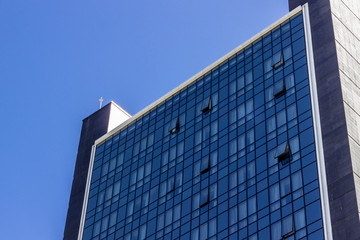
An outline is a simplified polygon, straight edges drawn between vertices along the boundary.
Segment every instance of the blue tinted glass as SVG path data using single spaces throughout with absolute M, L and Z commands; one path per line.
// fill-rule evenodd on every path
M 138 118 L 130 125 L 123 127 L 121 131 L 96 147 L 83 235 L 83 239 L 261 239 L 323 239 L 319 187 L 308 72 L 302 14 L 298 14 L 283 23 L 228 59 L 152 109 Z M 277 157 L 278 147 L 287 144 L 291 147 L 289 161 L 279 163 Z

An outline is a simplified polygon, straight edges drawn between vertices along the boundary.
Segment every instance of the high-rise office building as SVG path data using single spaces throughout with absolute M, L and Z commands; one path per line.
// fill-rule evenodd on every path
M 80 141 L 65 231 L 64 239 L 242 239 L 360 239 L 359 207 L 360 199 L 360 137 L 358 124 L 360 120 L 360 56 L 359 47 L 360 31 L 360 4 L 353 0 L 313 0 L 307 1 L 289 0 L 290 13 L 139 113 L 132 117 L 114 103 L 109 104 L 84 120 Z

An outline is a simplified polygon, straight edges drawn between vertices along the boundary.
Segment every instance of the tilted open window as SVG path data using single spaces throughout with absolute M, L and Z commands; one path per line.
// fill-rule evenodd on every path
M 277 98 L 278 98 L 286 93 L 286 86 L 284 81 L 282 80 L 278 81 L 274 84 L 274 91 L 273 89 L 274 97 Z
M 210 169 L 210 163 L 209 156 L 204 156 L 206 157 L 202 158 L 201 163 L 201 174 L 203 174 L 209 171 Z
M 281 67 L 284 63 L 284 58 L 282 52 L 280 52 L 276 53 L 273 57 L 273 66 L 272 66 L 275 70 Z
M 290 215 L 282 219 L 282 239 L 286 239 L 295 234 L 295 226 L 294 222 L 293 215 Z
M 174 191 L 175 187 L 175 181 L 174 177 L 172 177 L 168 179 L 167 186 L 167 194 L 168 194 Z
M 209 193 L 208 195 L 209 191 L 207 187 L 205 190 L 204 188 L 201 192 L 200 197 L 200 208 L 206 206 L 208 204 L 209 200 Z
M 211 98 L 210 96 L 209 98 L 207 98 L 203 101 L 202 108 L 202 113 L 206 113 L 205 114 L 211 111 L 212 107 L 212 103 Z
M 170 131 L 170 134 L 174 134 L 180 130 L 179 118 L 178 120 L 178 118 L 174 120 L 171 122 L 169 133 Z
M 289 161 L 291 156 L 291 151 L 290 146 L 288 142 L 285 142 L 278 146 L 276 153 L 276 157 L 278 160 L 278 162 L 282 162 L 285 163 Z

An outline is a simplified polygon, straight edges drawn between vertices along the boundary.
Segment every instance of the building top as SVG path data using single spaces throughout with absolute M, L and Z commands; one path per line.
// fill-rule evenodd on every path
M 203 238 L 222 239 L 228 236 L 238 240 L 240 236 L 250 239 L 268 239 L 302 238 L 308 235 L 309 239 L 327 239 L 328 211 L 322 199 L 327 199 L 326 191 L 320 190 L 322 185 L 326 185 L 322 171 L 323 159 L 319 153 L 321 143 L 319 127 L 313 120 L 318 118 L 315 80 L 313 76 L 312 49 L 307 5 L 297 9 L 234 50 L 172 91 L 96 141 L 92 149 L 80 226 L 79 238 L 84 240 L 109 238 L 128 239 L 158 239 L 164 236 L 170 239 L 199 239 Z M 271 223 L 265 221 L 271 217 Z
M 277 21 L 244 43 L 240 45 L 230 52 L 213 63 L 204 69 L 187 80 L 185 82 L 169 92 L 148 106 L 143 109 L 132 117 L 127 120 L 121 124 L 111 130 L 106 134 L 100 138 L 95 142 L 95 145 L 101 143 L 111 136 L 115 135 L 117 133 L 122 129 L 129 125 L 135 121 L 140 117 L 150 112 L 151 110 L 165 102 L 168 99 L 178 93 L 182 90 L 189 86 L 197 80 L 198 80 L 202 77 L 204 77 L 216 68 L 221 66 L 225 62 L 235 56 L 240 52 L 244 50 L 251 45 L 255 43 L 264 36 L 277 28 L 279 28 L 281 24 L 287 21 L 291 18 L 298 14 L 302 11 L 302 7 L 299 6 Z M 114 104 L 125 113 L 129 116 L 131 116 L 119 106 L 113 102 L 112 103 Z

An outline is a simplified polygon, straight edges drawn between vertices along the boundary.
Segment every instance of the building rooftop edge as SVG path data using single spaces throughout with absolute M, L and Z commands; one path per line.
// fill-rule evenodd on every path
M 110 102 L 114 104 L 131 117 L 130 118 L 126 121 L 104 135 L 95 141 L 94 145 L 97 145 L 103 142 L 108 138 L 116 134 L 122 129 L 136 120 L 136 119 L 145 114 L 155 107 L 159 105 L 163 102 L 189 85 L 218 66 L 220 65 L 232 56 L 244 49 L 251 44 L 280 25 L 282 23 L 301 12 L 302 12 L 302 6 L 298 6 L 298 7 L 294 9 L 290 12 L 266 28 L 228 53 L 205 68 L 201 71 L 191 77 L 180 85 L 163 96 L 157 100 L 140 111 L 132 117 L 124 110 L 118 105 L 112 101 Z
M 120 110 L 126 115 L 131 118 L 133 116 L 131 115 L 125 110 L 123 108 L 113 101 L 109 102 L 112 104 Z
M 104 108 L 111 104 L 111 102 L 108 103 L 97 110 L 86 117 L 81 121 L 83 121 L 89 118 L 97 113 Z
M 126 111 L 121 107 L 113 101 L 110 101 L 110 102 L 103 106 L 99 109 L 94 112 L 83 119 L 82 121 L 84 121 L 89 118 L 96 114 L 97 113 L 101 110 L 109 105 L 112 105 L 116 107 L 120 110 L 126 115 L 131 118 L 132 116 Z

